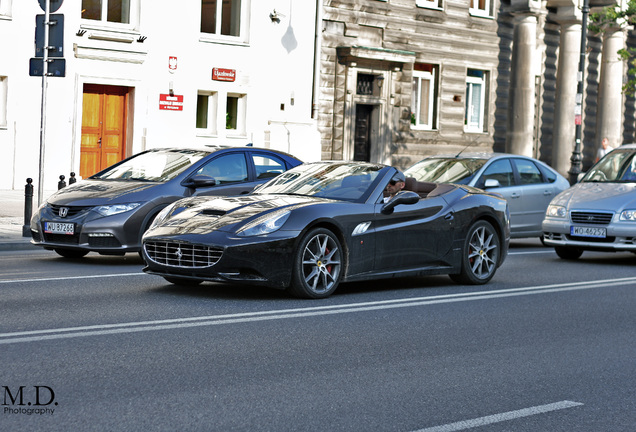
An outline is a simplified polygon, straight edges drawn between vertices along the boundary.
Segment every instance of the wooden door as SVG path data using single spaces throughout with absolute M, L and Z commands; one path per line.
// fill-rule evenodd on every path
M 126 124 L 128 100 L 128 88 L 126 87 L 84 84 L 82 116 L 82 130 L 80 164 L 80 177 L 85 178 L 123 159 L 125 155 L 125 148 Z

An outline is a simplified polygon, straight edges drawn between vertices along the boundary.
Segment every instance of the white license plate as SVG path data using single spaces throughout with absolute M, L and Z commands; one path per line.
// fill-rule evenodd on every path
M 59 234 L 74 235 L 74 224 L 72 223 L 48 222 L 44 222 L 44 232 L 54 234 Z
M 606 228 L 586 227 L 582 227 L 572 226 L 571 229 L 571 235 L 576 236 L 588 237 L 601 238 L 607 237 Z

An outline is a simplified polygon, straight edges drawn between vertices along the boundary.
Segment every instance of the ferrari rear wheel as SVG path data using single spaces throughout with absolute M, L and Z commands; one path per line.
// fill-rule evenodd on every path
M 464 284 L 477 285 L 484 284 L 491 280 L 496 271 L 499 259 L 500 247 L 500 240 L 494 228 L 489 222 L 483 221 L 479 221 L 474 224 L 470 228 L 462 250 L 461 267 L 461 273 L 449 276 L 456 282 Z
M 324 228 L 315 228 L 305 235 L 299 245 L 294 258 L 292 280 L 289 291 L 293 296 L 316 299 L 327 297 L 333 293 L 339 284 L 341 277 L 343 252 L 338 238 L 329 230 Z

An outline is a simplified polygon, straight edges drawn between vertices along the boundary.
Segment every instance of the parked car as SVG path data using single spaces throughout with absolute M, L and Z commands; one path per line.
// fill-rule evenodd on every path
M 455 155 L 445 155 L 428 157 L 417 163 L 405 171 L 405 175 L 412 177 L 419 181 L 431 181 L 461 184 L 472 186 L 501 194 L 508 201 L 510 212 L 511 238 L 542 237 L 542 223 L 547 207 L 553 197 L 570 186 L 568 180 L 546 164 L 530 157 L 501 153 L 462 153 Z
M 229 195 L 246 194 L 256 186 L 293 167 L 299 165 L 301 161 L 288 154 L 272 150 L 250 147 L 170 148 L 148 150 L 121 161 L 94 175 L 57 191 L 36 211 L 31 220 L 32 243 L 68 258 L 81 258 L 91 250 L 103 254 L 116 255 L 140 251 L 142 233 L 165 206 L 183 197 L 199 195 Z
M 554 247 L 558 256 L 564 259 L 578 259 L 584 251 L 606 251 L 610 252 L 629 251 L 636 253 L 636 144 L 619 146 L 607 154 L 592 167 L 579 182 L 554 198 L 548 207 L 543 224 L 545 244 Z
M 169 282 L 182 285 L 213 281 L 263 285 L 287 290 L 293 295 L 304 298 L 323 298 L 332 294 L 340 282 L 448 273 L 454 281 L 467 284 L 484 284 L 490 280 L 507 255 L 509 239 L 508 207 L 505 199 L 479 189 L 432 183 L 414 183 L 410 191 L 403 191 L 384 204 L 384 190 L 398 172 L 394 167 L 360 162 L 322 162 L 301 165 L 288 171 L 245 196 L 220 198 L 197 197 L 179 200 L 161 212 L 143 238 L 143 257 L 146 263 L 145 272 L 163 277 Z

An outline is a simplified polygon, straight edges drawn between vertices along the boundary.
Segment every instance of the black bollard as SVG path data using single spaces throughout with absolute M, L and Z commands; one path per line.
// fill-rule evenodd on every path
M 58 183 L 58 190 L 64 188 L 66 186 L 65 177 L 64 175 L 60 175 L 59 177 L 60 181 Z
M 77 179 L 75 177 L 75 172 L 71 172 L 70 175 L 70 177 L 68 183 L 70 185 L 76 183 Z
M 23 237 L 31 237 L 30 221 L 32 214 L 32 208 L 33 190 L 34 188 L 32 182 L 33 182 L 32 178 L 26 178 L 27 183 L 25 186 L 25 195 L 24 218 L 23 233 Z

